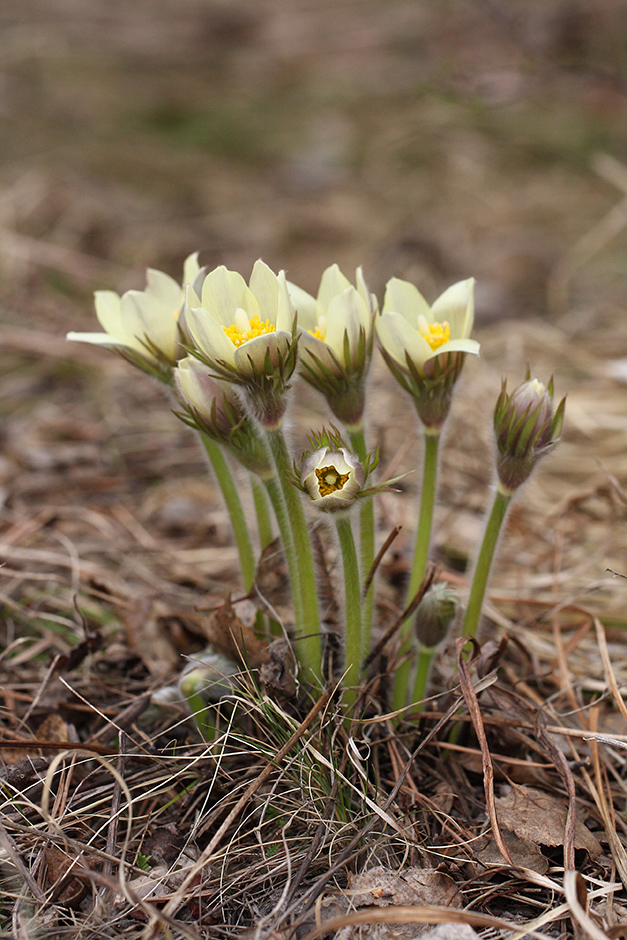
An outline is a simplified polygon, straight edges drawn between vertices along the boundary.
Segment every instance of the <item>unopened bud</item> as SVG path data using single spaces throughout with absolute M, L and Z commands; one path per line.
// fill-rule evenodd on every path
M 456 595 L 445 582 L 436 582 L 424 595 L 417 606 L 414 618 L 415 632 L 422 646 L 433 648 L 444 640 L 451 624 L 457 615 L 458 607 L 458 600 Z
M 494 416 L 494 425 L 498 450 L 497 470 L 501 488 L 505 493 L 513 493 L 529 476 L 538 460 L 552 450 L 559 440 L 564 419 L 565 399 L 561 401 L 557 409 L 553 409 L 553 379 L 546 387 L 536 379 L 531 379 L 528 374 L 527 380 L 515 389 L 511 395 L 507 394 L 505 380 L 496 405 Z

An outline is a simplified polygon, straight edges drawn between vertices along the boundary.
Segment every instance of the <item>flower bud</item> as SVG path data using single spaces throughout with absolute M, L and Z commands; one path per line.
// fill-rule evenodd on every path
M 565 399 L 561 401 L 557 409 L 553 409 L 553 379 L 546 387 L 536 379 L 531 379 L 528 372 L 526 381 L 517 387 L 511 395 L 507 394 L 505 380 L 495 408 L 494 423 L 498 450 L 497 469 L 501 490 L 507 494 L 513 493 L 529 476 L 538 460 L 553 449 L 559 440 L 564 419 Z
M 362 490 L 366 479 L 365 469 L 357 457 L 344 448 L 337 450 L 325 446 L 305 457 L 300 474 L 302 487 L 319 510 L 327 512 L 348 510 Z
M 458 607 L 458 600 L 456 595 L 445 582 L 437 582 L 432 585 L 419 602 L 414 615 L 414 624 L 416 635 L 422 646 L 432 648 L 444 640 L 451 624 L 457 615 Z

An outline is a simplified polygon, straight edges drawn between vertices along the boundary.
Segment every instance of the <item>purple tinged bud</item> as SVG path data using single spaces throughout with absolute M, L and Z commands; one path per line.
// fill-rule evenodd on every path
M 505 380 L 495 408 L 494 423 L 498 451 L 497 470 L 501 489 L 510 495 L 529 477 L 537 461 L 552 450 L 560 438 L 564 418 L 565 398 L 555 410 L 553 406 L 553 379 L 545 387 L 539 380 L 528 378 L 508 396 Z

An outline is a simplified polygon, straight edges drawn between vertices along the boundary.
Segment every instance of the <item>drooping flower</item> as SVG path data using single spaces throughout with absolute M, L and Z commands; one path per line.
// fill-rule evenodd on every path
M 207 365 L 217 375 L 240 386 L 245 390 L 256 417 L 267 427 L 278 427 L 285 409 L 285 393 L 296 363 L 295 317 L 287 289 L 284 273 L 275 274 L 260 260 L 255 263 L 248 286 L 240 274 L 221 265 L 205 277 L 198 297 L 194 288 L 188 288 L 184 322 L 193 342 L 191 353 Z
M 393 277 L 387 284 L 382 313 L 377 319 L 376 327 L 384 358 L 398 382 L 412 396 L 419 415 L 426 429 L 438 433 L 448 414 L 454 384 L 460 373 L 466 354 L 479 354 L 479 344 L 470 338 L 474 319 L 474 278 L 459 282 L 450 287 L 430 306 L 412 283 Z
M 140 368 L 164 381 L 171 382 L 173 369 L 178 359 L 185 355 L 179 325 L 179 314 L 184 302 L 185 286 L 192 283 L 200 272 L 197 253 L 186 258 L 182 286 L 165 273 L 154 269 L 148 269 L 146 278 L 147 286 L 143 291 L 130 290 L 120 296 L 113 291 L 105 290 L 95 292 L 96 315 L 105 333 L 88 333 L 70 332 L 67 336 L 68 340 L 85 342 L 111 348 Z
M 316 299 L 294 284 L 288 284 L 290 297 L 298 315 L 300 370 L 305 379 L 325 396 L 333 413 L 349 428 L 355 429 L 361 426 L 365 402 L 365 381 L 371 362 L 374 335 L 373 322 L 377 302 L 366 286 L 361 268 L 356 271 L 356 286 L 351 285 L 336 263 L 324 270 Z
M 546 387 L 537 379 L 531 379 L 528 371 L 526 380 L 508 396 L 505 379 L 495 408 L 494 423 L 498 451 L 497 468 L 500 489 L 507 494 L 511 494 L 528 478 L 537 462 L 554 448 L 560 437 L 564 419 L 565 397 L 555 410 L 553 404 L 553 378 Z
M 184 422 L 227 448 L 243 466 L 262 477 L 273 474 L 270 456 L 256 424 L 249 415 L 241 400 L 239 393 L 230 382 L 212 377 L 203 364 L 193 357 L 187 357 L 178 363 L 174 375 L 182 411 L 176 413 Z

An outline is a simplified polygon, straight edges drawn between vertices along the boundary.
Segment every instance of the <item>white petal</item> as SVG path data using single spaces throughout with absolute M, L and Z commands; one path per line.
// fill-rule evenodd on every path
M 133 323 L 137 331 L 136 335 L 139 340 L 147 340 L 170 359 L 174 359 L 177 331 L 177 319 L 178 307 L 173 308 L 157 303 L 147 292 L 129 291 L 122 296 L 122 312 L 129 329 Z M 149 354 L 146 347 L 142 345 L 145 354 Z M 182 295 L 179 288 L 179 300 Z
M 391 312 L 380 315 L 376 322 L 377 333 L 380 341 L 387 354 L 404 368 L 407 368 L 407 354 L 420 370 L 425 362 L 432 354 L 432 350 L 427 342 L 407 321 L 399 312 Z
M 316 299 L 299 287 L 291 282 L 287 282 L 287 286 L 291 303 L 298 316 L 298 326 L 305 330 L 315 330 L 318 324 L 318 309 Z
M 396 278 L 392 278 L 387 282 L 384 300 L 383 313 L 394 312 L 400 313 L 412 327 L 416 328 L 418 316 L 423 315 L 429 323 L 433 321 L 431 309 L 416 287 L 410 282 Z
M 184 263 L 183 276 L 183 287 L 189 284 L 193 284 L 200 270 L 198 259 L 199 252 L 195 252 L 187 257 Z
M 97 317 L 104 331 L 114 337 L 121 341 L 126 342 L 128 336 L 128 332 L 124 327 L 121 308 L 121 299 L 117 293 L 107 290 L 95 291 L 94 298 L 95 306 Z
M 333 297 L 341 293 L 351 286 L 350 282 L 342 272 L 337 264 L 333 264 L 324 271 L 321 278 L 319 289 L 317 297 L 319 307 L 322 311 L 326 311 Z
M 432 358 L 435 356 L 451 352 L 462 352 L 470 354 L 478 355 L 480 350 L 480 345 L 477 341 L 470 339 L 454 339 L 436 349 L 428 358 Z
M 357 353 L 360 331 L 362 327 L 368 335 L 370 318 L 364 302 L 355 288 L 350 287 L 341 294 L 332 298 L 327 310 L 327 319 L 326 342 L 333 350 L 340 361 L 346 365 L 344 361 L 344 336 L 347 332 L 351 359 L 352 362 Z
M 257 260 L 254 265 L 250 280 L 250 288 L 258 303 L 260 312 L 259 316 L 262 321 L 268 319 L 272 325 L 276 327 L 279 303 L 279 288 L 277 276 L 263 261 Z
M 144 293 L 150 297 L 155 303 L 171 313 L 179 311 L 183 301 L 183 291 L 180 285 L 172 278 L 163 272 L 153 269 L 148 269 L 147 274 L 147 286 Z
M 262 371 L 265 367 L 267 354 L 269 353 L 271 364 L 276 364 L 279 358 L 284 358 L 288 351 L 292 338 L 290 333 L 283 331 L 264 334 L 247 341 L 235 349 L 234 358 L 235 365 L 242 374 L 249 375 Z
M 253 294 L 242 277 L 239 273 L 230 271 L 223 265 L 208 274 L 203 283 L 202 292 L 202 305 L 219 324 L 226 327 L 232 325 L 235 311 L 239 306 L 251 316 L 260 314 L 259 306 Z
M 192 337 L 200 352 L 215 360 L 223 360 L 233 364 L 236 347 L 226 334 L 221 326 L 204 307 L 199 308 L 191 308 L 186 311 L 187 326 Z
M 128 346 L 128 343 L 117 339 L 106 333 L 91 333 L 69 332 L 66 336 L 67 341 L 75 341 L 104 346 Z
M 278 290 L 278 306 L 276 318 L 274 322 L 277 331 L 283 331 L 292 332 L 295 313 L 289 294 L 285 272 L 281 271 L 277 276 Z
M 456 283 L 448 288 L 435 302 L 432 307 L 433 319 L 439 322 L 447 321 L 449 325 L 452 339 L 458 339 L 467 338 L 472 331 L 474 315 L 473 291 L 474 285 L 474 278 Z

